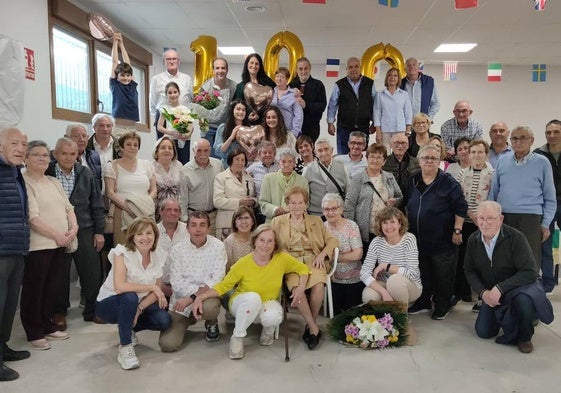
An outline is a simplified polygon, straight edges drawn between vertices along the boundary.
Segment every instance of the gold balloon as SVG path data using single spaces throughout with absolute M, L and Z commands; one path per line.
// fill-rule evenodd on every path
M 191 42 L 190 46 L 190 50 L 195 53 L 193 88 L 193 92 L 198 92 L 204 82 L 213 76 L 213 67 L 212 63 L 217 55 L 217 42 L 215 37 L 204 35 L 200 35 L 197 39 Z
M 240 145 L 247 153 L 251 155 L 257 151 L 259 145 L 265 136 L 264 130 L 261 125 L 256 125 L 254 126 L 243 126 L 239 127 L 236 135 L 236 139 Z
M 293 76 L 296 70 L 296 65 L 297 59 L 304 56 L 304 50 L 303 45 L 299 38 L 294 34 L 287 31 L 283 31 L 273 35 L 267 44 L 263 58 L 266 74 L 274 80 L 274 73 L 279 66 L 279 56 L 280 52 L 283 48 L 287 50 L 289 55 L 289 62 L 288 66 L 291 76 Z
M 390 66 L 398 69 L 402 79 L 406 75 L 405 68 L 405 62 L 401 53 L 399 50 L 390 44 L 385 45 L 381 42 L 368 48 L 364 53 L 361 60 L 361 73 L 371 78 L 374 78 L 374 68 L 376 63 L 380 60 L 385 60 Z

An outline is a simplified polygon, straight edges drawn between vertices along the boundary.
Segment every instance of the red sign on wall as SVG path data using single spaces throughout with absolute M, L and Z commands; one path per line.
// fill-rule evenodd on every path
M 25 58 L 26 62 L 25 69 L 25 75 L 26 79 L 35 80 L 35 60 L 34 51 L 30 49 L 26 48 L 24 48 L 25 52 Z

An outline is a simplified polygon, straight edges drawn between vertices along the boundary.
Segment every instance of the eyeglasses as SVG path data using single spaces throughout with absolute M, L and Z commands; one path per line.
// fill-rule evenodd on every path
M 439 157 L 429 156 L 423 156 L 425 157 L 420 157 L 420 160 L 426 162 L 435 162 L 440 161 L 440 159 Z
M 516 143 L 520 142 L 521 143 L 525 143 L 527 141 L 532 139 L 532 137 L 529 137 L 524 136 L 520 137 L 511 137 L 510 140 L 512 143 Z
M 236 221 L 249 221 L 253 219 L 249 216 L 240 216 L 236 218 Z
M 395 141 L 391 143 L 393 143 L 393 145 L 401 146 L 404 146 L 408 144 L 408 142 L 399 141 Z
M 179 58 L 166 58 L 165 61 L 168 62 L 174 62 L 179 60 Z
M 478 216 L 477 219 L 478 222 L 485 223 L 491 223 L 498 219 L 501 216 L 489 217 L 482 217 Z
M 50 157 L 50 155 L 48 154 L 43 154 L 33 153 L 28 155 L 31 157 L 36 158 L 49 159 Z
M 323 211 L 327 213 L 334 213 L 341 208 L 339 207 L 341 206 L 339 206 L 330 208 L 325 207 L 324 206 Z
M 470 112 L 472 110 L 466 109 L 456 109 L 452 112 L 462 114 L 466 114 Z
M 364 145 L 364 142 L 356 141 L 349 141 L 349 144 L 354 146 L 355 145 Z

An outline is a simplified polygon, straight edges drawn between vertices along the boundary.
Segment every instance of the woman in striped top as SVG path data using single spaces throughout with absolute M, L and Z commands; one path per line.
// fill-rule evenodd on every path
M 418 262 L 418 253 L 415 235 L 407 232 L 408 226 L 408 220 L 401 211 L 394 207 L 387 207 L 378 214 L 375 226 L 375 232 L 377 236 L 372 240 L 359 276 L 366 286 L 362 294 L 362 302 L 375 301 L 397 301 L 410 306 L 421 295 L 422 287 Z
M 488 162 L 489 145 L 486 141 L 477 139 L 470 142 L 469 151 L 471 163 L 470 167 L 462 169 L 459 173 L 457 179 L 460 184 L 466 200 L 468 204 L 468 216 L 464 222 L 462 230 L 462 242 L 459 248 L 458 264 L 456 272 L 456 281 L 454 293 L 457 299 L 465 301 L 471 301 L 471 289 L 465 278 L 463 267 L 463 263 L 467 241 L 470 235 L 477 230 L 476 222 L 476 212 L 478 207 L 481 202 L 487 200 L 490 188 L 494 170 Z

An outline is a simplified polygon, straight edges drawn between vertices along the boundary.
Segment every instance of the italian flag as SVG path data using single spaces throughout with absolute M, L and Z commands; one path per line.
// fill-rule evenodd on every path
M 488 65 L 488 81 L 491 82 L 501 82 L 502 66 L 500 63 L 491 63 L 489 64 Z

